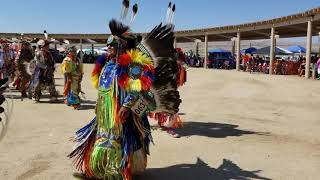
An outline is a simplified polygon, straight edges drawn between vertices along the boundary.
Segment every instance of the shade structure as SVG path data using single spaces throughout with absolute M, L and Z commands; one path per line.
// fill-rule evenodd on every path
M 257 51 L 251 52 L 254 54 L 265 55 L 269 55 L 270 53 L 270 46 L 265 47 L 260 49 L 255 50 Z M 275 54 L 278 55 L 287 55 L 292 54 L 294 53 L 283 48 L 277 47 L 275 49 Z
M 241 54 L 250 54 L 257 50 L 257 48 L 251 47 L 250 48 L 244 49 L 241 50 Z
M 92 44 L 96 44 L 97 42 L 91 39 L 82 39 L 87 43 Z
M 306 48 L 303 47 L 298 45 L 293 45 L 295 46 L 291 46 L 287 48 L 287 50 L 292 52 L 295 53 L 306 53 Z

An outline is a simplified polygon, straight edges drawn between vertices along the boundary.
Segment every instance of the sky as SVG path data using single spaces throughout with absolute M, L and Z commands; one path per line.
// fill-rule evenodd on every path
M 111 18 L 119 18 L 122 4 L 122 0 L 5 0 L 1 0 L 0 6 L 2 6 L 0 12 L 0 32 L 35 33 L 41 33 L 46 30 L 50 33 L 109 33 L 108 22 Z M 320 7 L 320 0 L 172 0 L 176 5 L 176 12 L 174 18 L 174 23 L 176 26 L 176 30 L 183 30 L 239 24 L 269 19 L 301 12 L 308 10 L 312 8 Z M 170 0 L 130 0 L 131 5 L 138 2 L 139 8 L 135 22 L 131 25 L 131 29 L 135 32 L 149 32 L 155 25 L 165 21 L 167 7 Z

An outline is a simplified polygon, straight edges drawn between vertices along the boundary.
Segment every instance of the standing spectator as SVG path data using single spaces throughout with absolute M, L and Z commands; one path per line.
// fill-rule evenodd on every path
M 247 71 L 247 66 L 249 59 L 249 57 L 246 53 L 243 57 L 243 70 L 244 72 Z
M 320 58 L 319 58 L 316 63 L 317 72 L 318 76 L 318 80 L 320 80 Z
M 305 74 L 305 73 L 306 60 L 305 57 L 299 67 L 298 72 L 300 77 Z

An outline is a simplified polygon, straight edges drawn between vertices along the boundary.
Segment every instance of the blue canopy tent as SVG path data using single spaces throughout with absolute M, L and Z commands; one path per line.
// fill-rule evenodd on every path
M 229 53 L 231 52 L 220 48 L 214 48 L 216 49 L 212 49 L 207 52 L 211 53 Z
M 264 55 L 269 55 L 270 53 L 270 46 L 268 46 L 257 50 L 251 53 L 255 54 Z M 278 55 L 289 55 L 294 53 L 292 52 L 287 50 L 279 47 L 276 47 L 275 50 L 275 54 Z
M 241 54 L 251 54 L 258 49 L 254 48 L 255 47 L 249 47 L 251 48 L 243 49 L 241 50 Z
M 208 52 L 209 56 L 208 57 L 207 66 L 210 68 L 218 68 L 216 69 L 227 68 L 223 65 L 228 64 L 228 69 L 234 69 L 235 67 L 235 61 L 233 56 L 231 52 L 220 48 L 215 48 L 217 49 L 210 49 Z
M 295 53 L 306 53 L 306 48 L 303 47 L 298 45 L 293 45 L 295 46 L 291 46 L 287 48 L 287 50 L 292 52 Z

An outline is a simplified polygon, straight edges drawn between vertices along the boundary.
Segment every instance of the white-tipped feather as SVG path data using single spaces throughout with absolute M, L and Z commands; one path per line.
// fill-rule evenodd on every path
M 170 21 L 169 19 L 169 24 L 173 24 L 173 19 L 176 7 L 175 5 L 175 3 L 172 7 Z
M 128 11 L 130 9 L 126 8 L 125 7 L 124 12 L 122 19 L 125 19 L 127 17 Z
M 48 40 L 48 35 L 46 30 L 44 30 L 45 41 L 46 40 Z
M 120 16 L 120 20 L 121 19 L 123 20 L 127 17 L 130 3 L 129 0 L 123 0 L 122 4 L 122 8 Z
M 167 24 L 169 24 L 169 20 L 171 12 L 171 2 L 169 2 L 169 3 L 166 16 L 166 20 Z
M 135 6 L 132 7 L 132 13 L 130 23 L 134 23 L 132 22 L 134 21 L 138 11 L 138 4 L 137 3 L 133 5 Z
M 134 15 L 132 14 L 130 22 L 132 24 L 134 22 L 136 15 Z

